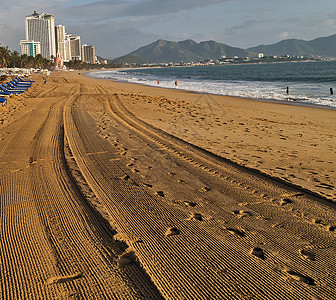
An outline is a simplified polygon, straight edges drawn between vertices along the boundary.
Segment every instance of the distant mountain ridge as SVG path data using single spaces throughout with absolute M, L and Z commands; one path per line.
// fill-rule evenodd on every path
M 198 43 L 192 40 L 188 40 L 177 42 L 167 41 L 162 39 L 138 49 L 124 56 L 117 58 L 116 61 L 120 62 L 125 60 L 129 61 L 129 57 L 140 58 L 148 62 L 160 63 L 165 62 L 172 62 L 174 63 L 183 61 L 186 62 L 199 61 L 207 59 L 219 59 L 223 56 L 230 57 L 236 56 L 243 57 L 250 56 L 256 54 L 244 49 L 234 47 L 213 41 L 207 41 Z
M 310 41 L 306 41 L 298 39 L 291 39 L 283 40 L 277 43 L 269 45 L 261 45 L 245 49 L 230 46 L 226 44 L 213 41 L 206 41 L 198 43 L 192 40 L 188 40 L 177 42 L 169 41 L 160 39 L 146 46 L 144 46 L 124 56 L 115 59 L 114 62 L 121 63 L 140 63 L 149 62 L 156 63 L 171 62 L 175 63 L 184 62 L 192 62 L 210 59 L 219 59 L 223 56 L 230 58 L 235 56 L 242 57 L 256 57 L 258 53 L 264 53 L 265 56 L 282 56 L 286 55 L 311 57 L 330 58 L 336 58 L 336 34 L 326 37 L 321 37 Z
M 283 40 L 277 43 L 269 45 L 262 45 L 255 47 L 248 48 L 248 50 L 253 52 L 262 53 L 267 56 L 282 55 L 290 55 L 310 57 L 336 58 L 336 34 L 326 37 L 321 37 L 314 39 L 310 41 L 306 41 L 298 39 L 289 39 Z

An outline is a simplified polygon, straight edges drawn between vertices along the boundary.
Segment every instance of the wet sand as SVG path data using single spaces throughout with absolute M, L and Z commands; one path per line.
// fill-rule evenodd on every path
M 334 299 L 336 266 L 335 162 L 336 130 L 333 110 L 280 104 L 127 84 L 89 78 L 76 72 L 52 72 L 45 85 L 40 75 L 34 76 L 35 85 L 24 95 L 9 98 L 7 106 L 0 107 L 0 215 L 1 224 L 0 257 L 0 299 Z

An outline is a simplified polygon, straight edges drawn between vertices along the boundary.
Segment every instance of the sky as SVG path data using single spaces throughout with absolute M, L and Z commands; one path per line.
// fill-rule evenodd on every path
M 35 11 L 55 15 L 55 25 L 61 24 L 66 26 L 66 33 L 80 34 L 82 43 L 90 45 L 94 44 L 96 48 L 96 54 L 105 58 L 114 58 L 124 55 L 141 47 L 161 39 L 172 41 L 179 41 L 191 39 L 197 42 L 212 40 L 232 46 L 244 48 L 253 47 L 262 44 L 272 44 L 282 40 L 294 38 L 298 39 L 309 40 L 319 37 L 336 34 L 336 0 L 330 0 L 160 0 L 20 0 L 1 0 L 0 11 L 0 43 L 10 49 L 19 51 L 19 41 L 25 38 L 24 33 L 25 17 Z

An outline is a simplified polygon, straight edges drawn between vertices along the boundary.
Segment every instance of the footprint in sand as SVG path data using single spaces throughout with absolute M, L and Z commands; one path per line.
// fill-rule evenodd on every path
M 198 213 L 192 213 L 189 218 L 189 220 L 193 220 L 202 221 L 204 220 L 202 214 Z
M 184 204 L 189 207 L 195 207 L 197 204 L 194 202 L 188 201 L 184 201 Z
M 263 260 L 265 259 L 264 251 L 259 247 L 255 247 L 251 249 L 250 254 L 251 254 Z
M 313 224 L 322 224 L 322 220 L 321 219 L 317 219 L 313 218 L 312 221 Z
M 129 252 L 124 253 L 117 259 L 118 267 L 120 268 L 124 268 L 126 266 L 133 264 L 137 259 L 136 255 L 134 251 L 127 251 Z
M 175 227 L 171 227 L 169 228 L 168 228 L 165 234 L 166 237 L 177 235 L 178 235 L 180 234 L 180 230 Z
M 211 190 L 211 188 L 206 186 L 204 188 L 203 186 L 200 190 L 200 192 L 207 192 Z
M 157 191 L 156 194 L 161 197 L 165 197 L 165 195 L 163 191 Z
M 121 179 L 126 181 L 130 179 L 130 176 L 126 174 L 127 175 L 122 176 Z
M 143 183 L 143 185 L 147 187 L 152 188 L 152 185 L 148 183 Z
M 336 230 L 336 226 L 332 225 L 327 225 L 326 228 L 327 231 L 334 232 Z
M 283 272 L 291 279 L 300 282 L 302 282 L 308 285 L 313 285 L 315 284 L 313 279 L 310 277 L 309 277 L 297 272 L 290 269 L 284 269 Z
M 236 236 L 244 237 L 245 236 L 245 232 L 241 230 L 233 228 L 226 228 L 230 233 Z
M 280 201 L 279 205 L 282 206 L 284 206 L 288 204 L 293 203 L 293 201 L 287 198 L 282 198 Z
M 300 249 L 299 252 L 302 257 L 306 260 L 310 261 L 314 261 L 315 260 L 315 256 L 314 254 L 310 252 L 305 249 Z
M 248 216 L 252 216 L 252 213 L 250 211 L 244 210 L 237 210 L 233 211 L 233 214 L 239 218 L 247 217 Z

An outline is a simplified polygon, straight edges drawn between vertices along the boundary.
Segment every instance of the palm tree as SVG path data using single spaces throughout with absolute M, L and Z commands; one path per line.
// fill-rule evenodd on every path
M 18 52 L 17 51 L 13 51 L 10 57 L 11 63 L 10 61 L 10 66 L 13 67 L 20 67 L 20 57 Z
M 34 67 L 37 68 L 42 69 L 44 65 L 44 58 L 40 55 L 42 54 L 37 54 L 35 58 L 35 62 Z
M 6 47 L 2 46 L 0 48 L 0 65 L 1 67 L 5 67 L 5 68 L 9 65 L 10 61 L 10 53 L 11 55 L 10 51 L 6 45 Z
M 28 56 L 26 54 L 22 54 L 24 55 L 21 55 L 20 60 L 20 67 L 22 68 L 26 68 L 27 66 L 28 60 Z

